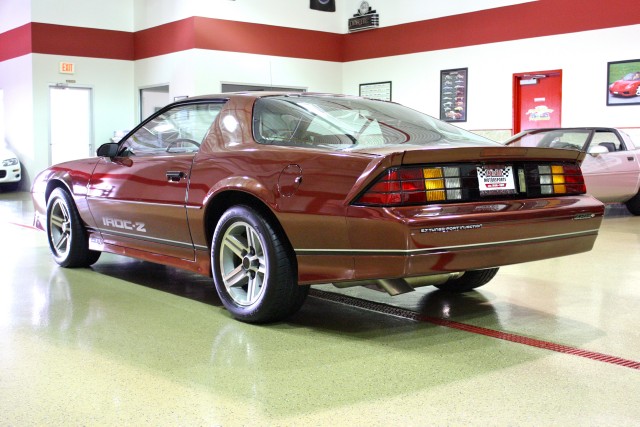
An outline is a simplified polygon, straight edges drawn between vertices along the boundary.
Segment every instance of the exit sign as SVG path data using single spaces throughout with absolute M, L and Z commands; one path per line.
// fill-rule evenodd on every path
M 75 72 L 75 65 L 74 63 L 64 62 L 60 62 L 59 65 L 59 72 L 63 74 L 74 74 Z

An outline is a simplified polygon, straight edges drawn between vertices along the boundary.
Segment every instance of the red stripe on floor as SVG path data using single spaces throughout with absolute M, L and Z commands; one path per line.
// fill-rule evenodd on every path
M 476 326 L 445 319 L 428 316 L 415 312 L 397 307 L 373 302 L 333 293 L 312 289 L 309 294 L 314 297 L 376 312 L 395 316 L 420 322 L 424 322 L 503 340 L 565 354 L 577 356 L 593 360 L 640 370 L 640 362 L 600 353 L 518 335 Z

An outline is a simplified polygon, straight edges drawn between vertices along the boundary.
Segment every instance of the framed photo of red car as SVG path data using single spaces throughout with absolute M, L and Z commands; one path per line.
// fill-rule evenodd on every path
M 467 119 L 467 93 L 468 71 L 467 67 L 455 69 L 443 70 L 440 73 L 440 119 L 449 122 L 465 122 Z
M 640 104 L 640 59 L 629 60 L 613 62 L 609 62 L 607 66 L 607 105 L 610 106 Z

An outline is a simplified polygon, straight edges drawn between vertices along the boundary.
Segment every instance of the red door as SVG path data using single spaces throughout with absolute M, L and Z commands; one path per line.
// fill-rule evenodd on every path
M 513 130 L 514 134 L 527 129 L 557 127 L 561 127 L 562 70 L 549 71 L 514 74 L 514 117 Z

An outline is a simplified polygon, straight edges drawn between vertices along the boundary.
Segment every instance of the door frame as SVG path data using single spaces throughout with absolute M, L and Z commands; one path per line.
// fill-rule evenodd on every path
M 519 118 L 519 114 L 521 101 L 520 81 L 524 79 L 533 78 L 537 76 L 544 76 L 544 78 L 552 76 L 560 78 L 561 87 L 562 89 L 562 70 L 560 69 L 552 70 L 518 73 L 514 73 L 512 78 L 513 92 L 512 119 L 512 132 L 514 136 L 522 130 Z M 561 89 L 559 102 L 562 106 L 562 91 Z M 559 114 L 561 123 L 562 110 L 560 110 Z

